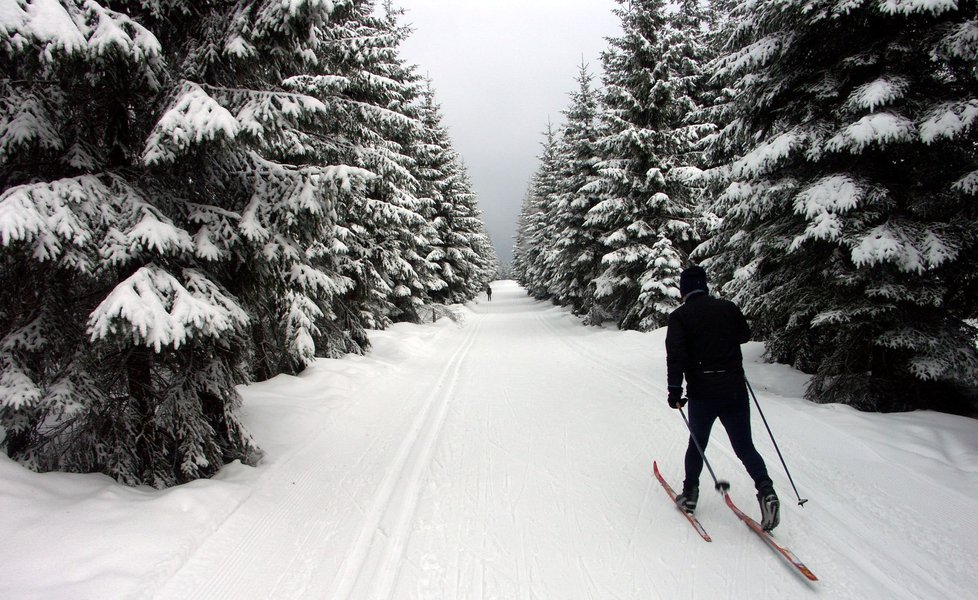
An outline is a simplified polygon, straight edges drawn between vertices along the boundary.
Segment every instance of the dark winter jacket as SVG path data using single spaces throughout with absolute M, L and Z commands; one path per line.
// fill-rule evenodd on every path
M 690 400 L 705 399 L 720 399 L 746 395 L 742 355 L 740 345 L 749 341 L 751 333 L 744 315 L 736 305 L 729 301 L 713 297 L 705 293 L 697 293 L 688 297 L 685 303 L 670 314 L 666 339 L 667 363 L 667 379 L 670 387 L 681 386 L 685 377 L 687 384 L 686 391 Z

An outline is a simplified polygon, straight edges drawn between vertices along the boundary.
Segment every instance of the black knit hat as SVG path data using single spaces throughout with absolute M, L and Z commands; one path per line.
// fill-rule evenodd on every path
M 699 291 L 708 292 L 707 277 L 705 270 L 699 266 L 691 266 L 683 271 L 680 276 L 680 293 L 682 298 L 695 291 Z

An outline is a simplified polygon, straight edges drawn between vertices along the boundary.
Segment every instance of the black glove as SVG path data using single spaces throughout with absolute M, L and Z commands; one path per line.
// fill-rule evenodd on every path
M 669 388 L 668 405 L 674 409 L 682 408 L 687 403 L 687 399 L 683 397 L 681 388 Z

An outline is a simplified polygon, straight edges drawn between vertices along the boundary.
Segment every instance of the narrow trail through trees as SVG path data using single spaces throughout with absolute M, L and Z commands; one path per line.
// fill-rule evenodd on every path
M 798 552 L 822 579 L 816 588 L 804 584 L 734 518 L 718 496 L 703 497 L 697 513 L 715 541 L 705 544 L 653 486 L 652 461 L 657 459 L 667 478 L 679 480 L 687 433 L 677 415 L 665 406 L 662 335 L 583 327 L 567 310 L 532 300 L 512 282 L 496 282 L 492 301 L 471 304 L 463 323 L 417 328 L 420 338 L 403 338 L 380 354 L 387 361 L 325 413 L 313 438 L 269 462 L 257 488 L 198 546 L 171 557 L 163 589 L 146 589 L 144 596 L 162 599 L 299 598 L 340 600 L 524 598 L 611 599 L 697 597 L 776 599 L 817 594 L 829 598 L 889 597 L 907 599 L 932 596 L 951 585 L 963 593 L 969 580 L 938 575 L 966 572 L 967 557 L 938 542 L 938 534 L 963 544 L 974 523 L 942 527 L 940 511 L 918 501 L 933 480 L 920 472 L 901 479 L 899 464 L 877 464 L 886 451 L 880 440 L 855 438 L 831 419 L 850 415 L 775 394 L 782 376 L 756 366 L 758 393 L 772 422 L 786 438 L 783 444 L 812 501 L 801 510 L 787 501 L 778 539 Z M 732 498 L 751 515 L 756 511 L 752 487 L 719 427 L 710 445 L 711 461 L 733 483 Z M 313 370 L 288 389 L 307 395 L 308 403 L 321 403 L 335 381 Z M 964 494 L 944 494 L 955 514 L 970 514 L 976 503 Z M 922 533 L 913 515 L 930 524 L 933 533 Z M 915 553 L 908 554 L 902 539 L 914 540 Z M 863 482 L 867 463 L 878 476 Z M 788 486 L 771 462 L 776 484 Z

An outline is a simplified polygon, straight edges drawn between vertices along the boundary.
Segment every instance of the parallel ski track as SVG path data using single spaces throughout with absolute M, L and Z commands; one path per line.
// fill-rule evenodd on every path
M 481 328 L 482 319 L 478 318 L 469 329 L 468 334 L 446 366 L 400 447 L 390 471 L 380 486 L 366 515 L 365 522 L 355 544 L 347 556 L 331 590 L 325 597 L 338 600 L 356 598 L 383 599 L 390 598 L 394 590 L 427 472 L 440 437 L 458 381 L 460 372 Z
M 430 461 L 460 369 L 478 334 L 481 319 L 474 319 L 465 336 L 420 404 L 418 415 L 400 446 L 390 471 L 379 487 L 370 508 L 365 512 L 365 523 L 337 578 L 329 582 L 319 576 L 314 558 L 320 550 L 307 551 L 324 545 L 331 536 L 327 523 L 308 522 L 292 544 L 290 554 L 270 556 L 259 568 L 266 571 L 270 587 L 264 590 L 274 598 L 387 598 L 391 594 L 351 596 L 358 581 L 373 581 L 375 590 L 393 587 L 423 482 L 424 471 Z M 321 439 L 324 433 L 319 433 L 284 457 L 280 465 L 263 476 L 259 487 L 229 513 L 217 528 L 186 556 L 181 567 L 168 578 L 144 589 L 140 597 L 157 597 L 163 586 L 162 597 L 219 599 L 241 596 L 228 590 L 236 588 L 236 578 L 244 566 L 255 567 L 251 554 L 266 541 L 295 526 L 295 511 L 322 493 L 321 484 L 311 469 L 300 469 L 298 478 L 287 467 L 298 461 L 307 460 L 303 452 Z M 289 490 L 279 504 L 283 510 L 270 510 L 263 489 Z M 226 546 L 207 544 L 220 533 L 238 543 L 228 556 Z M 383 562 L 371 561 L 372 570 L 366 567 L 368 558 L 383 556 Z M 340 586 L 335 593 L 327 595 L 325 589 L 330 586 Z M 338 408 L 340 413 L 350 409 L 352 401 Z M 213 564 L 224 563 L 215 570 Z M 394 526 L 387 525 L 394 518 Z
M 318 491 L 309 472 L 294 481 L 290 479 L 291 485 L 282 481 L 283 473 L 289 472 L 292 465 L 301 459 L 303 452 L 320 441 L 324 433 L 319 432 L 285 454 L 276 467 L 265 472 L 250 492 L 216 525 L 212 531 L 192 548 L 182 547 L 181 551 L 186 553 L 180 561 L 180 566 L 174 569 L 162 567 L 152 581 L 137 596 L 141 598 L 157 598 L 162 589 L 172 592 L 176 581 L 176 596 L 184 598 L 216 598 L 225 597 L 219 592 L 238 576 L 235 567 L 245 560 L 243 552 L 236 552 L 226 559 L 226 565 L 208 577 L 199 576 L 199 572 L 206 568 L 193 560 L 209 550 L 208 543 L 230 528 L 242 530 L 242 526 L 233 519 L 251 509 L 250 500 L 261 497 L 270 489 L 290 489 L 284 503 L 288 505 L 299 503 L 303 497 Z M 254 545 L 288 525 L 291 515 L 286 512 L 279 512 L 266 519 L 248 522 L 246 530 L 241 533 L 239 549 Z M 194 585 L 188 589 L 187 578 L 182 576 L 190 572 L 197 573 L 198 577 L 190 577 L 189 580 L 203 582 L 203 585 Z M 337 408 L 337 414 L 344 414 L 353 403 L 348 401 Z

